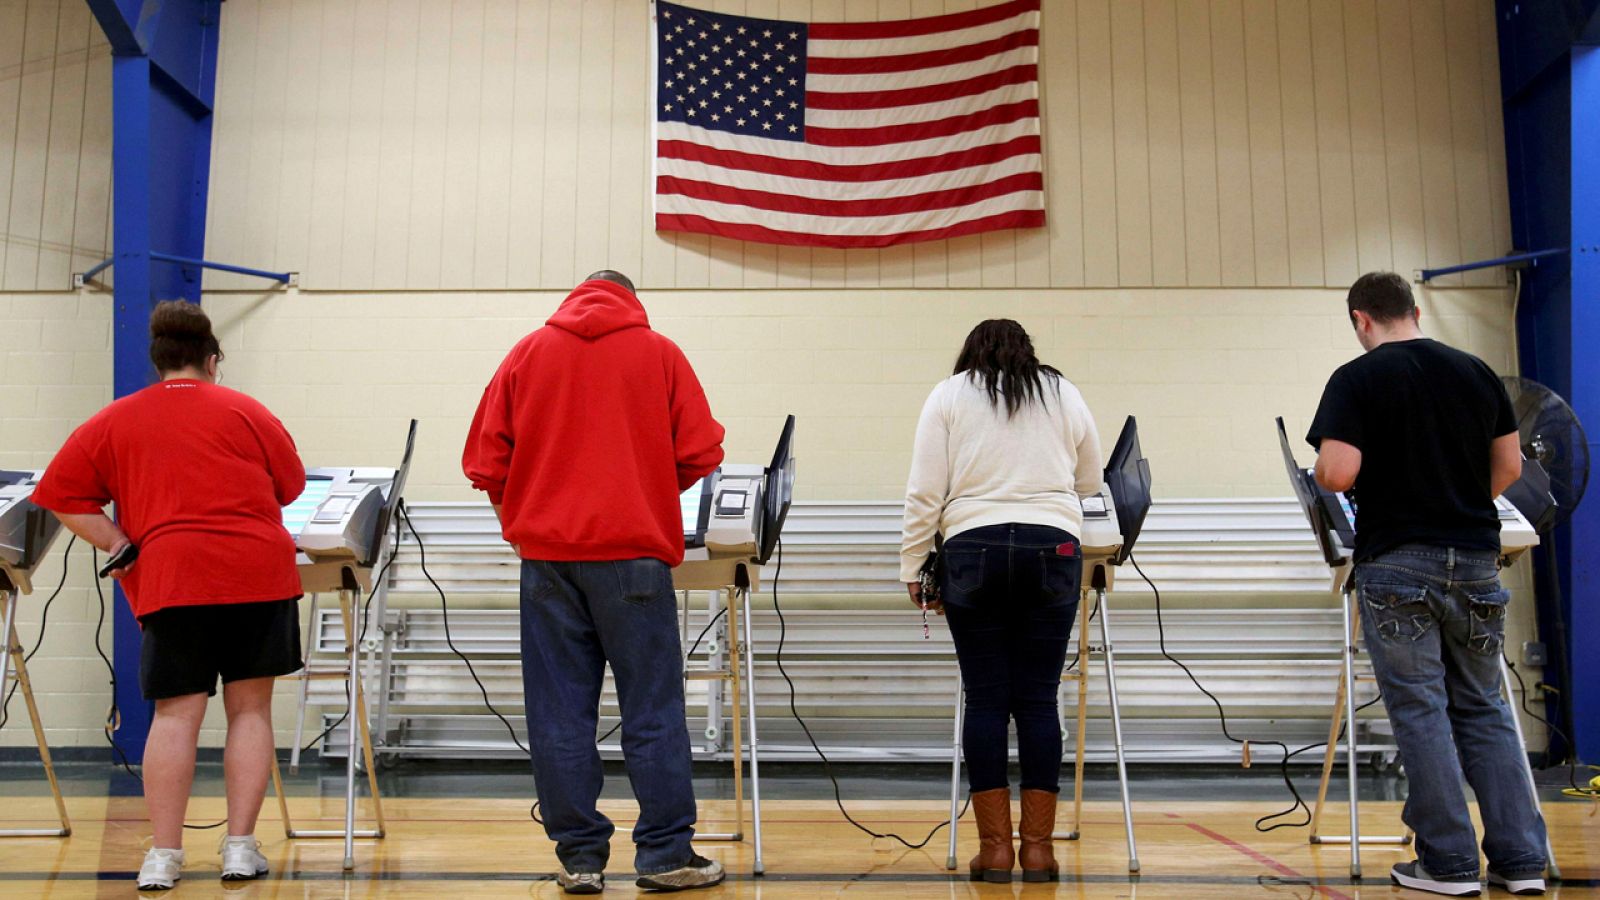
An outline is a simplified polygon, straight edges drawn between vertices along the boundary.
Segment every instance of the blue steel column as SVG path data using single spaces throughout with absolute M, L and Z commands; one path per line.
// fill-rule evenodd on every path
M 1594 350 L 1600 346 L 1600 46 L 1573 46 L 1571 61 L 1571 215 L 1572 241 L 1571 268 L 1571 402 L 1580 420 L 1586 423 L 1591 461 L 1600 465 L 1600 354 Z M 1571 522 L 1571 589 L 1566 595 L 1572 677 L 1571 682 L 1574 738 L 1580 758 L 1590 761 L 1600 760 L 1600 656 L 1586 650 L 1600 634 L 1600 538 L 1600 493 L 1592 483 L 1586 501 L 1578 507 Z
M 154 376 L 149 358 L 148 322 L 152 304 L 150 245 L 151 167 L 150 59 L 143 56 L 116 56 L 113 61 L 114 175 L 114 352 L 113 363 L 114 395 L 121 398 L 150 385 Z M 116 673 L 116 701 L 121 717 L 121 725 L 112 738 L 128 759 L 140 762 L 154 709 L 141 695 L 138 679 L 141 634 L 119 583 L 114 591 L 113 666 Z
M 152 265 L 162 255 L 183 260 L 203 260 L 220 0 L 86 0 L 113 50 L 114 288 L 114 394 L 120 398 L 150 385 L 155 374 L 149 361 L 148 318 L 155 300 L 174 299 L 200 302 L 201 268 L 183 263 Z M 143 700 L 138 687 L 140 632 L 120 588 L 116 591 L 113 648 L 121 726 L 113 739 L 129 760 L 141 761 L 152 709 Z

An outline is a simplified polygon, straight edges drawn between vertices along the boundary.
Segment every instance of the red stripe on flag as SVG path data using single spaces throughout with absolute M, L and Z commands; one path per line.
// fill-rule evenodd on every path
M 713 148 L 685 141 L 667 140 L 657 142 L 658 157 L 692 161 L 725 168 L 813 180 L 857 183 L 914 177 L 993 163 L 1021 155 L 1042 153 L 1041 138 L 1036 135 L 1026 135 L 1004 142 L 946 154 L 882 163 L 855 165 L 829 164 L 806 160 L 796 160 Z
M 1038 45 L 1039 32 L 1036 28 L 1014 32 L 991 40 L 959 47 L 893 56 L 869 57 L 808 57 L 807 72 L 811 74 L 853 74 L 902 72 L 971 62 L 1021 47 Z
M 808 126 L 806 130 L 807 143 L 820 146 L 876 146 L 901 143 L 954 135 L 993 125 L 1004 124 L 1028 118 L 1037 118 L 1039 114 L 1038 100 L 1029 100 L 1000 105 L 976 113 L 932 121 L 874 128 L 838 129 Z
M 881 247 L 951 238 L 1002 229 L 1043 227 L 1045 223 L 1044 210 L 1019 210 L 980 218 L 943 228 L 922 231 L 864 236 L 815 234 L 783 231 L 757 226 L 722 223 L 700 216 L 669 214 L 656 214 L 657 231 L 676 231 L 708 234 L 733 239 L 775 244 L 836 248 Z
M 681 195 L 697 199 L 778 212 L 820 216 L 849 217 L 896 215 L 957 207 L 1016 192 L 1043 190 L 1042 173 L 1030 172 L 1010 175 L 983 184 L 903 196 L 853 200 L 832 200 L 773 193 L 669 176 L 659 176 L 656 193 Z
M 805 102 L 809 109 L 852 110 L 875 109 L 940 102 L 978 94 L 1009 85 L 1037 81 L 1037 64 L 1029 63 L 962 80 L 918 87 L 886 91 L 841 92 L 806 91 Z
M 873 22 L 843 23 L 811 23 L 808 28 L 808 38 L 820 40 L 847 40 L 892 38 L 916 36 L 966 29 L 1008 19 L 1026 12 L 1040 10 L 1039 0 L 1014 0 L 1010 2 L 971 11 L 924 18 Z

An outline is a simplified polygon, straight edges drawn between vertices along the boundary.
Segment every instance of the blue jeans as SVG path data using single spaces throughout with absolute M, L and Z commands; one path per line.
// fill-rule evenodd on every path
M 1505 876 L 1532 875 L 1545 869 L 1545 827 L 1525 777 L 1525 749 L 1517 739 L 1510 706 L 1502 696 L 1500 663 L 1508 592 L 1499 583 L 1496 553 L 1407 544 L 1357 565 L 1353 575 L 1361 603 L 1362 629 L 1410 785 L 1402 818 L 1415 833 L 1419 860 L 1430 875 L 1448 880 L 1479 877 L 1479 857 L 1462 780 L 1476 793 L 1485 830 L 1482 848 L 1493 870 Z
M 628 775 L 641 811 L 634 832 L 636 870 L 643 875 L 669 871 L 689 862 L 696 811 L 682 681 L 683 673 L 676 601 L 668 565 L 656 559 L 590 562 L 523 561 L 521 576 L 521 653 L 532 764 L 547 835 L 557 843 L 557 856 L 569 872 L 602 872 L 607 865 L 613 825 L 595 806 L 603 783 L 602 763 L 596 744 L 599 704 L 606 663 L 612 667 L 622 714 L 622 743 Z
M 1022 788 L 1058 792 L 1062 751 L 1058 693 L 1079 596 L 1082 562 L 1074 537 L 1059 528 L 1025 524 L 1002 524 L 965 531 L 945 542 L 946 581 L 942 586 L 946 615 L 956 650 L 965 694 L 963 746 L 971 792 L 1008 787 L 1008 724 L 1016 721 Z M 1073 544 L 1073 556 L 1057 555 L 1058 546 Z

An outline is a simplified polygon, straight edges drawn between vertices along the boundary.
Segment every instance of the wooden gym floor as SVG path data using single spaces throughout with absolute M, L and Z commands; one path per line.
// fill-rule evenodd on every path
M 1101 800 L 1086 803 L 1084 840 L 1056 844 L 1064 879 L 1057 885 L 975 885 L 945 869 L 948 839 L 942 830 L 926 850 L 910 851 L 887 840 L 870 841 L 841 820 L 831 801 L 777 800 L 765 802 L 765 878 L 752 878 L 750 843 L 704 842 L 697 849 L 727 865 L 728 884 L 694 896 L 778 899 L 844 895 L 867 898 L 930 897 L 1210 898 L 1219 897 L 1343 898 L 1423 896 L 1389 886 L 1387 869 L 1411 856 L 1402 847 L 1364 847 L 1364 879 L 1351 882 L 1347 847 L 1309 847 L 1304 828 L 1258 834 L 1251 825 L 1264 803 L 1136 799 L 1135 821 L 1143 873 L 1129 877 L 1119 805 Z M 549 876 L 555 864 L 552 846 L 527 816 L 527 802 L 520 799 L 401 797 L 384 801 L 390 832 L 385 840 L 357 842 L 357 870 L 344 874 L 340 840 L 285 840 L 270 797 L 258 830 L 273 871 L 264 881 L 225 888 L 218 879 L 217 831 L 187 831 L 188 865 L 173 897 L 196 896 L 240 898 L 505 897 L 553 898 L 564 896 Z M 138 797 L 71 796 L 68 803 L 75 830 L 70 839 L 0 839 L 0 897 L 75 898 L 132 896 L 134 877 L 148 833 Z M 1600 897 L 1600 822 L 1595 803 L 1551 800 L 1544 805 L 1566 884 L 1552 887 L 1548 897 Z M 947 809 L 936 801 L 856 801 L 850 810 L 876 828 L 923 834 Z M 342 825 L 342 797 L 293 797 L 290 805 L 299 827 L 336 828 Z M 47 796 L 0 796 L 0 826 L 52 817 Z M 630 842 L 621 833 L 614 839 L 608 896 L 633 896 Z M 1363 829 L 1370 834 L 1396 832 L 1399 803 L 1369 800 L 1362 805 Z M 732 802 L 703 802 L 701 829 L 721 830 L 731 817 Z M 190 804 L 190 822 L 222 818 L 223 799 L 202 795 Z M 976 836 L 969 814 L 960 831 L 960 866 L 975 850 Z M 624 827 L 632 818 L 630 801 L 605 800 L 601 807 Z M 1329 832 L 1342 831 L 1340 806 L 1329 808 Z

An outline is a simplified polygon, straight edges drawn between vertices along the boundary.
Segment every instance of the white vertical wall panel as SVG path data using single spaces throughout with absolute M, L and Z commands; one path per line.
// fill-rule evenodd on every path
M 559 289 L 602 264 L 632 270 L 646 287 L 713 288 L 1341 286 L 1362 270 L 1391 267 L 1404 271 L 1503 253 L 1511 242 L 1491 0 L 1060 0 L 1044 3 L 1040 68 L 1049 227 L 860 253 L 765 246 L 654 232 L 650 191 L 650 8 L 645 2 L 529 0 L 230 0 L 224 8 L 207 254 L 235 263 L 299 271 L 308 290 Z M 109 50 L 90 16 L 73 0 L 0 0 L 0 290 L 59 290 L 69 276 L 107 255 L 111 195 Z M 999 0 L 702 0 L 723 11 L 800 19 L 868 20 L 931 15 L 989 5 Z M 208 288 L 255 286 L 243 279 L 209 274 Z M 1467 286 L 1498 283 L 1501 272 L 1460 277 Z
M 0 0 L 0 291 L 61 291 L 69 288 L 71 275 L 109 255 L 110 109 L 110 51 L 84 3 L 65 0 Z

